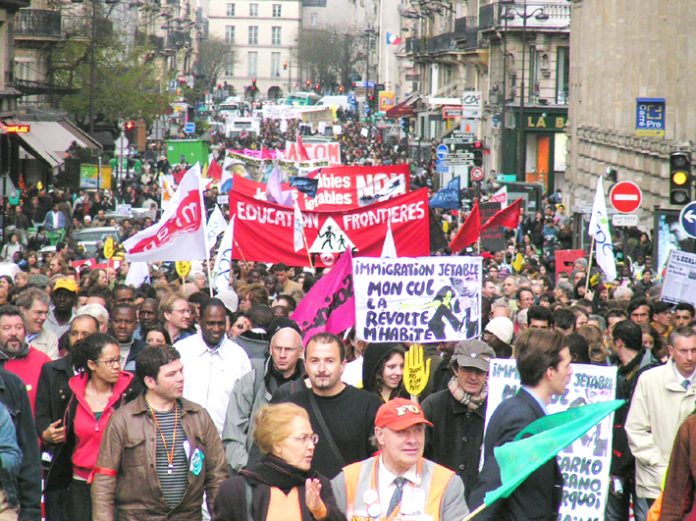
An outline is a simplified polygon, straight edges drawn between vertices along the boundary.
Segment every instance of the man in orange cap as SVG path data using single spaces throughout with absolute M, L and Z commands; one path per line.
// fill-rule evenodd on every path
M 344 467 L 341 473 L 332 480 L 332 487 L 339 507 L 345 514 L 347 519 L 376 519 L 397 520 L 402 517 L 409 519 L 439 519 L 443 521 L 461 521 L 469 512 L 464 496 L 464 487 L 460 478 L 454 472 L 423 457 L 425 441 L 425 426 L 433 426 L 425 417 L 419 404 L 403 398 L 396 398 L 381 406 L 376 416 L 374 434 L 379 450 L 378 455 Z

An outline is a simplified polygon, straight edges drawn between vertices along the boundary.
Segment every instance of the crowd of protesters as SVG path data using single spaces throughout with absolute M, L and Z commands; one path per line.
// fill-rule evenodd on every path
M 117 192 L 26 187 L 14 205 L 6 201 L 2 258 L 7 274 L 0 277 L 0 455 L 3 471 L 1 504 L 18 519 L 40 520 L 43 500 L 47 521 L 134 519 L 248 519 L 351 519 L 355 516 L 388 517 L 398 506 L 407 515 L 403 486 L 421 487 L 423 498 L 439 489 L 439 508 L 419 513 L 457 521 L 480 504 L 492 477 L 478 474 L 482 454 L 487 463 L 493 446 L 504 442 L 505 418 L 495 418 L 496 432 L 483 435 L 491 358 L 516 358 L 529 395 L 506 407 L 531 408 L 524 421 L 543 415 L 552 395 L 562 393 L 570 374 L 566 362 L 618 367 L 617 397 L 628 400 L 615 419 L 607 520 L 644 519 L 659 494 L 677 429 L 692 411 L 696 389 L 696 325 L 693 305 L 662 303 L 660 278 L 652 261 L 650 236 L 630 229 L 617 281 L 607 281 L 580 256 L 569 270 L 556 274 L 554 251 L 573 247 L 572 225 L 559 191 L 548 195 L 541 212 L 523 217 L 500 251 L 483 252 L 481 339 L 426 345 L 425 356 L 431 360 L 430 378 L 417 406 L 409 403 L 402 376 L 408 345 L 363 342 L 351 330 L 340 336 L 325 334 L 303 339 L 299 326 L 289 317 L 322 275 L 322 271 L 234 260 L 230 287 L 211 297 L 204 263 L 198 263 L 183 281 L 170 262 L 150 267 L 150 281 L 135 287 L 127 286 L 128 264 L 117 256 L 108 261 L 101 242 L 90 252 L 74 240 L 76 230 L 113 226 L 122 241 L 153 223 L 157 213 L 131 218 L 116 213 L 117 202 L 157 212 L 161 194 L 157 174 L 187 169 L 149 154 Z M 555 468 L 552 463 L 500 508 L 481 515 L 481 519 L 556 518 Z M 340 139 L 346 164 L 408 163 L 406 143 L 366 135 L 364 125 L 344 117 Z M 264 120 L 261 133 L 219 142 L 220 149 L 282 148 L 299 130 L 292 124 L 282 133 L 278 121 Z M 675 498 L 693 479 L 682 463 L 679 475 L 668 473 L 663 510 L 679 519 L 686 507 Z M 437 211 L 435 225 L 444 240 L 432 253 L 445 256 L 458 219 L 450 212 Z M 426 187 L 435 168 L 424 162 L 414 177 Z M 217 189 L 206 190 L 206 206 L 211 212 L 217 200 Z M 554 355 L 540 362 L 534 353 L 539 345 Z M 395 481 L 371 491 L 369 479 Z M 424 483 L 413 477 L 417 470 L 428 476 Z M 491 184 L 483 189 L 486 197 L 498 187 Z M 409 447 L 401 450 L 397 438 Z

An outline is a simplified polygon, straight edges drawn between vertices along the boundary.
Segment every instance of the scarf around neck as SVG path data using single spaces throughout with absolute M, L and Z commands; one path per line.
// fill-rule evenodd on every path
M 249 469 L 242 469 L 239 473 L 249 478 L 254 481 L 273 487 L 279 488 L 287 495 L 292 488 L 299 486 L 303 486 L 308 478 L 316 477 L 316 472 L 312 471 L 305 471 L 291 465 L 276 456 L 268 454 L 264 457 L 259 464 Z
M 464 405 L 467 406 L 470 411 L 476 411 L 483 405 L 486 400 L 488 391 L 487 382 L 478 395 L 472 395 L 464 391 L 459 385 L 456 377 L 452 377 L 448 383 L 448 388 L 455 400 Z

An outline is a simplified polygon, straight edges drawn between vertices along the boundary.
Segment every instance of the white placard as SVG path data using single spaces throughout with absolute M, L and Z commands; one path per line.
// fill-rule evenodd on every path
M 672 250 L 667 261 L 665 275 L 662 290 L 661 299 L 667 302 L 676 303 L 685 302 L 696 306 L 696 254 L 686 252 L 678 250 Z

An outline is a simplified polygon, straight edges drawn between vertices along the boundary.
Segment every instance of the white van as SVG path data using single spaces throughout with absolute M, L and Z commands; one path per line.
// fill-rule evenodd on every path
M 345 111 L 351 111 L 352 108 L 349 102 L 349 97 L 346 95 L 329 95 L 321 98 L 317 104 L 319 106 L 325 106 L 334 107 L 337 109 L 341 109 Z

